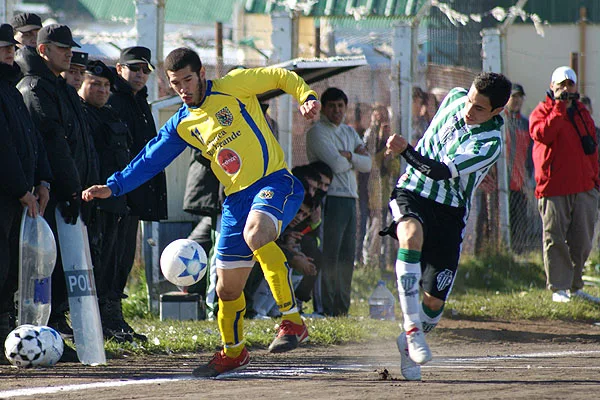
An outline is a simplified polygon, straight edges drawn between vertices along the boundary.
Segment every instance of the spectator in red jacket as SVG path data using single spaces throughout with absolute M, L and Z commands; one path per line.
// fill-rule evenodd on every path
M 558 302 L 568 302 L 573 295 L 590 300 L 591 296 L 582 291 L 583 286 L 582 275 L 584 264 L 591 250 L 599 195 L 598 160 L 594 121 L 585 106 L 580 102 L 576 87 L 577 77 L 574 71 L 567 67 L 559 67 L 553 72 L 549 91 L 545 100 L 539 104 L 530 115 L 530 134 L 534 142 L 533 152 L 536 186 L 535 192 L 543 226 L 543 254 L 548 288 L 553 291 L 552 300 Z

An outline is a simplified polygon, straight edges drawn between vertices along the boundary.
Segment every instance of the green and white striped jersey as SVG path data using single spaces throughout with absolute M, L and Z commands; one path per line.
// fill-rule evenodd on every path
M 400 178 L 396 186 L 416 193 L 423 197 L 433 200 L 439 203 L 456 207 L 466 207 L 468 213 L 474 192 L 485 176 L 490 168 L 498 159 L 502 149 L 501 128 L 503 120 L 499 115 L 480 125 L 467 125 L 464 118 L 466 113 L 467 90 L 460 88 L 453 88 L 443 101 L 424 135 L 418 143 L 416 149 L 419 153 L 429 158 L 446 164 L 451 171 L 452 177 L 446 180 L 434 181 L 413 167 L 408 165 L 404 174 Z

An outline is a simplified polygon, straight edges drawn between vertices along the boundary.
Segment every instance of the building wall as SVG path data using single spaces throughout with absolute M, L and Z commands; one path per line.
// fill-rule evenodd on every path
M 570 66 L 570 53 L 579 52 L 580 34 L 580 29 L 577 24 L 544 26 L 545 37 L 537 35 L 532 24 L 515 24 L 507 31 L 503 61 L 503 72 L 514 82 L 521 83 L 524 87 L 527 95 L 523 110 L 528 113 L 543 99 L 549 87 L 552 72 L 557 67 L 564 65 Z M 596 46 L 600 41 L 600 26 L 587 25 L 586 30 L 585 75 L 584 87 L 580 87 L 580 93 L 589 96 L 595 106 L 593 118 L 600 123 L 600 87 L 599 83 L 600 63 L 600 52 Z

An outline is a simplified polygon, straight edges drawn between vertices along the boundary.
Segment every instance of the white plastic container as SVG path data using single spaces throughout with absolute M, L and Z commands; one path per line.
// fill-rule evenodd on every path
M 386 286 L 384 281 L 380 280 L 368 300 L 370 312 L 370 316 L 372 319 L 387 320 L 395 320 L 395 305 L 396 301 L 395 297 Z

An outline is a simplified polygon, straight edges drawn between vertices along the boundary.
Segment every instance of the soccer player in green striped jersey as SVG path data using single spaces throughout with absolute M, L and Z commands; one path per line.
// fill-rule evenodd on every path
M 464 230 L 474 192 L 489 170 L 499 157 L 502 148 L 501 129 L 503 121 L 499 115 L 511 95 L 511 82 L 500 73 L 479 73 L 469 90 L 458 88 L 452 89 L 444 100 L 423 137 L 414 148 L 402 136 L 394 135 L 387 140 L 387 152 L 401 155 L 407 162 L 406 172 L 401 175 L 389 205 L 395 222 L 381 234 L 395 235 L 399 241 L 396 270 L 404 330 L 397 341 L 401 356 L 401 372 L 407 380 L 421 380 L 420 365 L 431 360 L 431 353 L 425 339 L 425 334 L 433 329 L 440 320 L 445 302 L 454 282 Z M 423 293 L 423 300 L 419 305 L 419 285 Z

